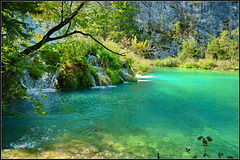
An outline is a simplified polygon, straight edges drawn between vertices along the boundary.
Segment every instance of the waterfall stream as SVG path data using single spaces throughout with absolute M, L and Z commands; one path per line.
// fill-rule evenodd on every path
M 96 81 L 94 77 L 95 76 L 92 76 L 95 86 L 94 86 L 96 89 L 96 86 L 111 86 L 111 80 L 108 76 L 100 67 L 100 65 L 96 56 L 90 55 L 88 55 L 88 59 L 87 59 L 89 64 L 94 68 L 95 68 L 96 72 L 98 75 L 99 83 L 96 83 Z M 118 77 L 124 81 L 128 81 L 131 77 L 132 78 L 136 76 L 136 74 L 131 67 L 131 71 L 135 74 L 133 75 L 129 74 L 127 68 L 123 68 L 119 71 L 123 73 Z
M 27 88 L 27 92 L 30 93 L 37 94 L 38 89 L 42 91 L 49 92 L 56 90 L 54 89 L 57 83 L 57 77 L 59 73 L 59 72 L 58 68 L 55 72 L 56 73 L 49 72 L 45 72 L 42 76 L 37 79 L 32 78 L 29 73 L 29 72 L 27 69 L 23 70 L 24 76 L 20 79 L 21 83 L 24 88 Z M 111 87 L 112 83 L 111 80 L 108 75 L 104 72 L 100 66 L 100 64 L 96 56 L 90 55 L 88 55 L 88 59 L 87 60 L 90 65 L 95 69 L 98 76 L 99 77 L 94 77 L 94 75 L 91 75 L 94 84 L 93 88 L 98 88 L 100 86 L 106 86 Z M 127 81 L 131 78 L 135 77 L 136 73 L 131 69 L 132 73 L 134 73 L 134 75 L 132 75 L 128 72 L 127 68 L 123 68 L 120 70 L 120 74 L 119 78 L 126 82 Z M 42 60 L 43 65 L 46 67 L 46 63 Z M 32 62 L 34 57 L 28 60 L 28 61 Z M 35 56 L 41 59 L 40 55 Z
M 54 88 L 57 82 L 57 77 L 59 72 L 58 69 L 53 73 L 51 72 L 46 72 L 37 79 L 32 78 L 30 75 L 28 70 L 26 69 L 23 70 L 24 75 L 20 80 L 21 83 L 24 88 L 27 88 L 27 92 L 33 94 L 37 94 L 38 89 L 39 90 L 47 92 L 51 92 L 54 91 Z M 43 64 L 45 68 L 46 66 L 46 64 L 43 60 L 42 63 Z M 28 61 L 32 62 L 34 57 L 28 60 Z M 39 54 L 37 54 L 36 57 L 41 58 Z

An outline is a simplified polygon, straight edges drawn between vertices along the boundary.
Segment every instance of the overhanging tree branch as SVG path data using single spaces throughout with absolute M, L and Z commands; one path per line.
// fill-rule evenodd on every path
M 67 24 L 77 15 L 79 11 L 87 2 L 82 2 L 79 6 L 69 17 L 70 18 L 67 18 L 56 26 L 49 30 L 43 37 L 41 41 L 40 41 L 36 44 L 27 48 L 23 51 L 20 54 L 20 55 L 23 54 L 29 55 L 32 51 L 34 51 L 38 49 L 44 44 L 48 41 L 49 37 L 55 32 L 59 30 Z
M 78 31 L 76 30 L 70 33 L 67 33 L 69 29 L 71 24 L 71 20 L 78 14 L 79 10 L 83 7 L 86 2 L 82 2 L 78 8 L 71 14 L 70 14 L 69 18 L 67 18 L 60 23 L 56 26 L 51 29 L 43 36 L 42 40 L 37 43 L 34 45 L 27 48 L 19 54 L 18 53 L 18 57 L 22 55 L 23 54 L 28 55 L 32 52 L 40 48 L 41 48 L 41 46 L 47 42 L 63 38 L 69 36 L 73 34 L 79 33 L 85 36 L 89 36 L 90 37 L 95 41 L 104 47 L 104 48 L 113 53 L 122 56 L 126 56 L 123 54 L 121 54 L 113 51 L 105 46 L 96 39 L 91 35 L 87 33 L 82 33 L 84 32 Z M 69 23 L 67 30 L 64 35 L 52 38 L 50 36 L 55 32 L 59 30 L 63 27 L 68 24 Z
M 51 41 L 63 38 L 74 34 L 79 33 L 85 36 L 89 36 L 90 37 L 99 44 L 109 51 L 115 54 L 122 56 L 126 56 L 126 55 L 119 53 L 113 51 L 105 46 L 91 35 L 87 33 L 83 33 L 82 31 L 78 31 L 76 30 L 72 32 L 58 37 L 50 38 L 49 37 L 48 41 Z
M 97 1 L 98 4 L 102 6 L 102 4 Z
M 145 5 L 147 7 L 149 7 L 149 5 L 145 2 L 141 1 L 141 3 Z
M 67 29 L 65 34 L 67 34 L 69 30 L 71 25 L 71 20 L 70 22 Z M 71 16 L 71 12 L 72 2 L 70 4 L 70 12 L 69 10 Z

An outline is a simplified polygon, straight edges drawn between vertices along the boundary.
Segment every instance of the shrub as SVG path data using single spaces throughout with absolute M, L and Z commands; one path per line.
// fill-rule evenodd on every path
M 104 72 L 108 75 L 111 80 L 112 84 L 116 84 L 121 83 L 123 82 L 121 78 L 120 79 L 120 75 L 118 71 L 117 70 L 113 70 L 109 68 L 104 68 Z
M 178 51 L 178 58 L 183 61 L 184 59 L 189 58 L 196 58 L 200 57 L 200 48 L 197 47 L 197 43 L 194 39 L 190 39 L 188 40 L 184 40 L 182 45 L 180 47 L 183 49 L 180 51 Z
M 179 62 L 177 58 L 169 57 L 167 58 L 165 58 L 161 60 L 156 62 L 155 65 L 155 66 L 164 67 L 178 67 L 179 66 Z
M 135 35 L 134 39 L 131 40 L 131 49 L 138 54 L 144 57 L 145 57 L 146 51 L 148 47 L 148 42 L 147 38 L 146 40 L 141 42 L 137 42 L 137 39 Z
M 237 61 L 232 61 L 224 60 L 220 60 L 222 61 L 217 61 L 217 66 L 218 66 L 217 70 L 239 70 L 239 62 Z
M 193 68 L 193 64 L 191 63 L 186 63 L 181 66 L 184 68 Z
M 220 36 L 218 37 L 217 38 L 211 35 L 208 36 L 210 36 L 210 40 L 208 43 L 206 53 L 206 58 L 211 59 L 226 60 L 230 59 L 231 60 L 239 60 L 239 43 L 238 45 L 239 37 L 239 28 L 237 28 L 230 33 L 228 30 L 224 30 L 221 34 L 220 32 Z
M 215 69 L 213 68 L 217 67 L 217 65 L 215 61 L 211 60 L 199 60 L 198 64 L 199 66 L 199 68 L 204 69 Z

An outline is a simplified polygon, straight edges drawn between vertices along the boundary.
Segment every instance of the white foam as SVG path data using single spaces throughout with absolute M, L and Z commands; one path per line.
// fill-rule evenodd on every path
M 17 144 L 11 143 L 10 142 L 10 146 L 14 148 L 15 149 L 28 148 L 34 148 L 36 144 L 36 142 L 32 141 L 34 142 L 26 143 L 28 142 L 23 143 L 25 142 Z
M 149 80 L 137 80 L 140 81 L 151 81 Z
M 155 76 L 146 76 L 136 75 L 137 78 L 151 78 Z
M 93 89 L 104 89 L 108 88 L 117 87 L 113 85 L 108 85 L 110 86 L 95 86 L 90 88 Z
M 42 89 L 43 92 L 56 92 L 57 90 L 58 89 L 47 88 L 46 89 Z

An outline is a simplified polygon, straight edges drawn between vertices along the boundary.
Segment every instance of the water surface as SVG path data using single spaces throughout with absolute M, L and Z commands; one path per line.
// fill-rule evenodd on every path
M 159 153 L 161 158 L 190 158 L 196 155 L 201 159 L 203 154 L 203 147 L 197 139 L 198 136 L 211 136 L 213 140 L 207 149 L 210 158 L 218 158 L 219 151 L 224 154 L 223 158 L 227 156 L 238 158 L 239 142 L 239 74 L 235 72 L 224 72 L 190 69 L 168 68 L 157 68 L 147 75 L 140 77 L 138 82 L 125 83 L 109 87 L 99 87 L 74 90 L 64 90 L 53 92 L 45 92 L 48 96 L 44 102 L 46 115 L 34 115 L 34 109 L 25 101 L 17 103 L 25 103 L 25 108 L 18 108 L 17 111 L 24 114 L 26 117 L 18 119 L 8 115 L 3 115 L 2 122 L 2 147 L 19 149 L 24 148 L 29 148 L 38 151 L 42 154 L 48 151 L 59 151 L 80 158 L 157 158 L 157 153 Z M 186 153 L 186 148 L 191 148 L 190 154 Z

